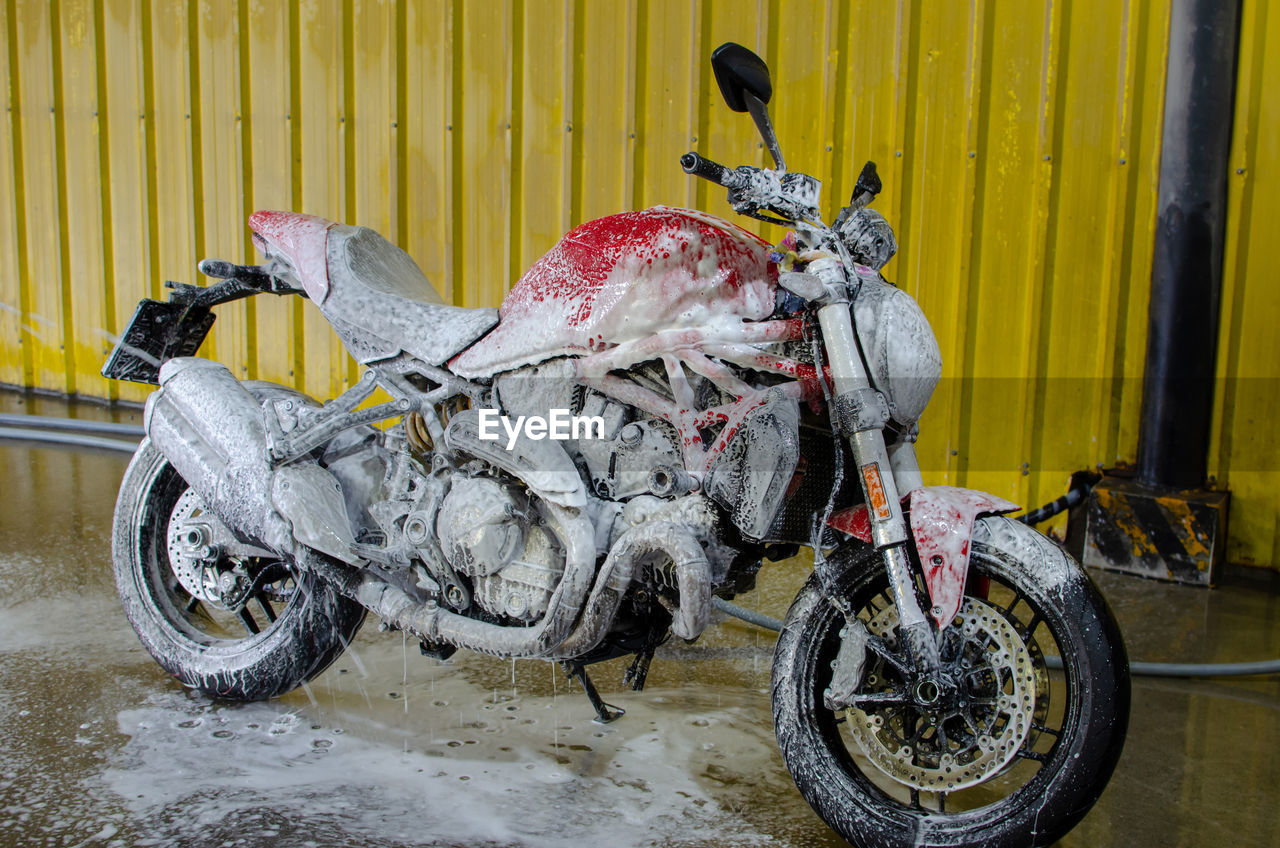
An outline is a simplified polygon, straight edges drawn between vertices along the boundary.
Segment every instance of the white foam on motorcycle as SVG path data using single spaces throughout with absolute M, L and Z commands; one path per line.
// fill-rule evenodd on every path
M 1000 516 L 994 516 L 975 521 L 972 542 L 1010 555 L 1046 589 L 1051 591 L 1061 588 L 1077 573 L 1077 568 L 1069 557 L 1049 539 L 1037 531 L 1019 522 Z

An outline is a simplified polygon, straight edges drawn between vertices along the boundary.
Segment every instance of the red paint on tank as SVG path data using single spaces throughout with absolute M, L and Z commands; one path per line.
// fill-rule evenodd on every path
M 763 320 L 773 311 L 777 271 L 768 261 L 769 244 L 735 225 L 703 213 L 667 207 L 613 215 L 584 224 L 570 232 L 523 275 L 501 304 L 499 327 L 449 363 L 455 372 L 466 377 L 480 377 L 563 354 L 586 353 L 669 329 Z

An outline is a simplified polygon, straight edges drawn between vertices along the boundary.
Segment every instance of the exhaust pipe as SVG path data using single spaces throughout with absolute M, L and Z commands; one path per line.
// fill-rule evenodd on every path
M 692 639 L 701 634 L 709 622 L 711 591 L 710 567 L 699 542 L 689 529 L 671 522 L 653 522 L 629 530 L 613 546 L 584 603 L 576 583 L 584 572 L 589 578 L 595 551 L 589 523 L 584 522 L 576 542 L 566 538 L 570 560 L 562 581 L 549 603 L 547 616 L 533 628 L 518 628 L 481 622 L 444 609 L 435 602 L 418 603 L 401 590 L 367 573 L 354 591 L 353 597 L 383 619 L 427 642 L 441 642 L 484 653 L 525 658 L 574 658 L 589 652 L 603 640 L 640 561 L 648 554 L 662 553 L 673 559 L 681 601 L 674 613 L 671 631 L 682 639 Z M 587 568 L 575 569 L 574 554 L 587 556 Z M 583 612 L 578 626 L 570 631 L 579 610 Z
M 548 501 L 547 505 L 566 550 L 566 565 L 563 577 L 548 602 L 547 612 L 538 624 L 531 627 L 514 627 L 483 622 L 440 608 L 435 601 L 418 603 L 401 590 L 366 572 L 353 594 L 356 600 L 386 621 L 424 641 L 449 644 L 482 653 L 522 658 L 548 657 L 569 636 L 587 593 L 591 589 L 596 553 L 593 525 L 577 510 L 562 507 Z
M 160 389 L 147 400 L 143 425 L 151 442 L 214 513 L 228 525 L 278 551 L 290 550 L 293 538 L 289 524 L 272 507 L 272 473 L 261 406 L 225 366 L 218 363 L 198 358 L 178 358 L 167 361 L 160 370 Z
M 676 636 L 688 640 L 696 638 L 705 628 L 709 620 L 711 589 L 710 566 L 700 544 L 689 529 L 671 522 L 659 521 L 638 526 L 624 533 L 613 546 L 597 578 L 578 627 L 556 650 L 557 658 L 572 658 L 584 655 L 599 645 L 613 621 L 625 593 L 634 578 L 637 567 L 645 556 L 657 553 L 667 555 L 674 563 L 681 603 L 674 613 L 671 629 Z

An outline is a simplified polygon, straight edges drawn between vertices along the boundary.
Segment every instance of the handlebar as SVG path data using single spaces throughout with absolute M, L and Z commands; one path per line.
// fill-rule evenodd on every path
M 680 163 L 685 172 L 708 180 L 730 189 L 742 187 L 744 181 L 743 177 L 736 171 L 711 160 L 705 158 L 694 152 L 689 152 L 681 156 Z
M 693 151 L 681 156 L 680 162 L 684 172 L 703 178 L 727 188 L 729 203 L 736 212 L 771 223 L 789 226 L 799 222 L 808 222 L 822 227 L 819 209 L 820 183 L 815 179 L 802 173 L 743 166 L 732 169 L 701 156 Z

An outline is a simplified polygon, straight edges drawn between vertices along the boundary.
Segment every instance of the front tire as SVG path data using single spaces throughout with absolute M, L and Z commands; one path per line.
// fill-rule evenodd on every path
M 1003 617 L 997 630 L 1018 634 L 1035 668 L 1034 719 L 1013 760 L 986 776 L 981 783 L 944 792 L 929 788 L 916 764 L 920 749 L 902 746 L 903 767 L 895 779 L 871 761 L 865 740 L 876 732 L 849 723 L 875 721 L 877 727 L 906 727 L 923 746 L 933 732 L 934 718 L 890 716 L 886 707 L 832 711 L 823 704 L 846 618 L 831 597 L 842 598 L 850 612 L 875 627 L 876 616 L 896 622 L 879 553 L 865 547 L 845 547 L 828 564 L 838 574 L 827 587 L 815 573 L 794 601 L 775 650 L 772 690 L 775 729 L 785 763 L 802 795 L 829 826 L 856 846 L 903 848 L 910 846 L 1042 846 L 1056 841 L 1085 815 L 1101 793 L 1120 755 L 1130 710 L 1128 664 L 1120 634 L 1101 596 L 1077 563 L 1033 529 L 1001 517 L 988 517 L 975 523 L 968 591 L 981 593 L 972 606 Z M 876 682 L 887 689 L 883 663 L 864 678 L 863 691 Z M 1045 655 L 1062 658 L 1063 671 L 1051 670 Z
M 144 440 L 123 478 L 113 524 L 113 560 L 117 587 L 126 615 L 147 651 L 164 669 L 183 684 L 220 699 L 251 701 L 280 696 L 318 675 L 341 654 L 364 620 L 364 607 L 342 596 L 321 579 L 286 560 L 254 564 L 265 581 L 261 590 L 236 609 L 222 610 L 192 597 L 175 577 L 166 543 L 169 522 L 188 485 L 150 442 Z

